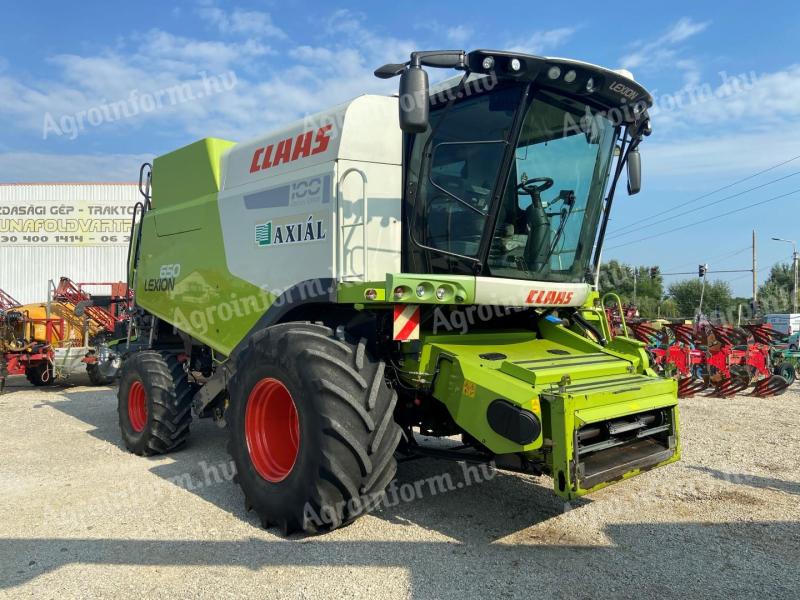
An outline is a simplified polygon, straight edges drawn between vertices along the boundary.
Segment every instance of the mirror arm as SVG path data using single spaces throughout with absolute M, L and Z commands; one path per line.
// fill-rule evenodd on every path
M 637 147 L 641 137 L 634 137 L 634 132 L 630 131 L 630 125 L 625 130 L 621 140 L 621 150 L 615 170 L 609 191 L 606 197 L 600 229 L 597 239 L 593 261 L 594 279 L 594 284 L 597 288 L 603 246 L 616 187 L 625 165 L 631 147 Z

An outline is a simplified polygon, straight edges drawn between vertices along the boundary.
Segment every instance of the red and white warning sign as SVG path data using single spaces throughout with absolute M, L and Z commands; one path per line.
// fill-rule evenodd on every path
M 399 304 L 394 306 L 393 337 L 394 341 L 400 341 L 419 340 L 419 335 L 420 308 L 419 305 Z

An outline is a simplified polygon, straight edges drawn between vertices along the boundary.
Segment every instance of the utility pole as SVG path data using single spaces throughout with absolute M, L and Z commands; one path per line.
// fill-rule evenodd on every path
M 755 316 L 757 301 L 757 262 L 756 239 L 756 234 L 755 230 L 752 230 L 752 286 L 753 308 L 753 316 Z
M 701 294 L 700 299 L 698 311 L 698 320 L 702 317 L 702 309 L 704 294 L 706 279 L 706 275 L 708 268 L 708 264 L 702 264 L 698 266 L 698 272 L 699 276 L 702 280 Z
M 793 278 L 794 276 L 793 285 L 793 313 L 797 313 L 798 309 L 798 254 L 796 248 L 797 247 L 793 247 Z
M 637 283 L 637 275 L 638 267 L 634 266 L 633 271 L 633 302 L 634 306 L 636 305 Z
M 792 259 L 793 269 L 793 296 L 792 301 L 793 313 L 797 313 L 798 311 L 798 255 L 795 241 L 781 238 L 773 237 L 772 240 L 775 241 L 785 242 L 791 244 L 793 249 Z

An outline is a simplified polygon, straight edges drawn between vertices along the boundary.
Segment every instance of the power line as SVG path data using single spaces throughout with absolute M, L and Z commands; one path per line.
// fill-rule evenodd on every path
M 752 277 L 752 268 L 744 275 L 738 276 L 731 279 L 727 280 L 729 283 L 743 279 L 746 277 Z M 759 275 L 772 268 L 772 266 L 766 266 L 756 270 Z
M 731 183 L 706 193 L 676 206 L 650 216 L 646 217 L 622 227 L 622 231 L 628 229 L 640 223 L 650 220 L 678 209 L 691 203 L 705 198 L 735 186 L 739 184 L 754 178 L 762 174 L 794 161 L 800 158 L 800 154 L 789 159 Z
M 800 174 L 800 170 L 790 174 L 767 182 L 740 192 L 727 196 L 678 215 L 674 215 L 657 222 L 648 224 L 630 231 L 621 233 L 618 232 L 614 235 L 610 235 L 607 239 L 613 239 L 618 237 L 622 237 L 636 233 L 636 232 L 647 228 L 656 226 L 668 221 L 683 217 L 688 212 L 705 209 L 730 199 L 738 197 L 750 192 L 763 188 L 767 186 Z
M 719 261 L 723 261 L 738 255 L 746 251 L 750 251 L 753 247 L 749 245 L 737 250 L 731 252 L 727 252 L 721 255 L 713 256 L 704 260 L 710 263 L 714 263 Z M 678 266 L 668 268 L 665 270 L 670 271 L 680 269 L 689 266 L 693 264 L 698 264 L 693 261 L 691 262 L 683 263 Z
M 759 202 L 751 203 L 745 206 L 717 215 L 703 219 L 658 233 L 624 243 L 609 247 L 608 250 L 619 248 L 638 243 L 644 241 L 648 241 L 661 236 L 703 224 L 710 221 L 732 215 L 754 207 L 762 205 L 800 192 L 800 187 L 790 192 L 775 196 Z
M 741 273 L 745 272 L 752 273 L 752 269 L 731 269 L 727 270 L 708 270 L 704 272 L 708 274 L 733 273 Z M 691 275 L 699 272 L 697 271 L 687 271 L 685 272 L 674 272 L 660 273 L 660 275 L 664 276 L 687 275 Z

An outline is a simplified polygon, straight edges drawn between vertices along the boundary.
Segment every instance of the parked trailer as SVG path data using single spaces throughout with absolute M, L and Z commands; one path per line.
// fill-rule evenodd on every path
M 115 341 L 125 336 L 130 295 L 126 283 L 75 283 L 63 276 L 57 284 L 50 282 L 47 302 L 19 305 L 5 312 L 6 325 L 3 352 L 6 373 L 10 375 L 24 374 L 33 385 L 46 386 L 68 378 L 76 373 L 85 371 L 94 385 L 106 385 L 114 379 L 121 362 L 114 349 Z M 85 287 L 106 288 L 107 294 L 91 295 L 85 291 Z

